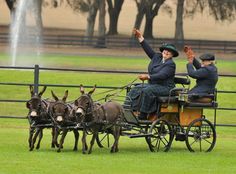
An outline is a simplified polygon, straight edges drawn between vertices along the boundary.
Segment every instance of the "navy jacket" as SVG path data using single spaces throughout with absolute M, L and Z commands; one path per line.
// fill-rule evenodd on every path
M 142 47 L 148 56 L 151 60 L 148 67 L 148 72 L 150 77 L 149 84 L 157 84 L 168 87 L 170 89 L 175 87 L 174 81 L 176 66 L 172 58 L 168 59 L 163 63 L 162 60 L 162 55 L 163 54 L 154 52 L 152 48 L 148 45 L 148 44 L 144 39 L 144 41 L 140 43 Z
M 201 67 L 201 64 L 195 59 L 194 58 L 193 64 L 189 63 L 187 65 L 187 69 L 189 76 L 195 79 L 196 79 L 196 84 L 189 92 L 189 93 L 193 93 L 206 94 L 213 93 L 215 89 L 216 84 L 218 80 L 218 76 L 217 69 L 213 64 L 203 67 Z M 196 69 L 193 68 L 195 67 Z

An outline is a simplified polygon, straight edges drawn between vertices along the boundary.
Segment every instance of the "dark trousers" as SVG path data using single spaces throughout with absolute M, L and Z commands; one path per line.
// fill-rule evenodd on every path
M 165 96 L 169 95 L 170 88 L 157 84 L 140 84 L 142 85 L 138 85 L 132 88 L 130 92 L 128 93 L 127 98 L 125 102 L 126 105 L 130 105 L 131 109 L 135 111 L 139 111 L 145 113 L 152 113 L 157 111 L 157 109 L 158 103 L 156 98 L 159 96 Z

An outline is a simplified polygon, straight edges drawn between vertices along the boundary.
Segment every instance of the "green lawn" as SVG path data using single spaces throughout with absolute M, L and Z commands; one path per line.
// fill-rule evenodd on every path
M 130 139 L 124 136 L 120 140 L 120 152 L 116 154 L 110 154 L 108 148 L 100 149 L 95 145 L 92 155 L 82 155 L 81 148 L 81 142 L 79 142 L 79 152 L 72 152 L 73 140 L 73 134 L 70 132 L 66 138 L 64 148 L 61 153 L 57 153 L 55 149 L 50 149 L 50 143 L 51 139 L 50 130 L 45 131 L 40 150 L 29 152 L 27 140 L 28 136 L 28 123 L 26 119 L 21 120 L 13 119 L 0 119 L 0 162 L 1 160 L 0 174 L 41 173 L 55 173 L 59 174 L 64 173 L 115 173 L 166 173 L 198 173 L 236 173 L 236 169 L 235 165 L 236 159 L 236 140 L 235 128 L 223 127 L 217 127 L 217 141 L 216 146 L 211 153 L 190 153 L 187 149 L 184 142 L 174 142 L 171 149 L 168 153 L 150 153 L 144 139 Z M 149 60 L 142 58 L 126 58 L 67 56 L 54 56 L 50 55 L 40 58 L 39 65 L 43 67 L 62 67 L 95 69 L 145 71 Z M 98 86 L 123 86 L 137 78 L 135 74 L 115 74 L 93 73 L 69 72 L 47 71 L 42 71 L 40 74 L 40 83 L 45 84 L 71 84 L 78 85 L 82 84 L 91 86 L 95 84 Z M 0 82 L 33 83 L 33 72 L 29 70 L 25 71 L 9 70 L 0 70 Z M 0 99 L 30 99 L 30 94 L 27 86 L 18 86 L 0 85 L 1 94 Z M 27 115 L 27 110 L 24 103 L 13 104 L 0 102 L 0 115 Z M 49 87 L 43 97 L 51 98 L 50 90 L 53 90 L 59 97 L 63 96 L 65 90 L 69 89 L 69 96 L 68 101 L 72 101 L 80 95 L 79 88 Z M 219 60 L 217 65 L 220 74 L 236 74 L 236 61 L 227 61 Z M 217 123 L 221 123 L 236 124 L 235 111 L 217 111 Z M 219 107 L 235 107 L 236 103 L 235 94 L 218 94 Z M 221 77 L 217 85 L 218 90 L 235 90 L 236 78 L 225 78 Z M 176 59 L 177 68 L 177 72 L 186 72 L 185 66 L 186 62 L 184 59 Z M 0 53 L 0 65 L 5 65 L 8 60 L 6 55 Z M 96 95 L 104 90 L 98 88 L 93 97 L 97 99 L 102 98 L 104 95 Z M 32 65 L 23 62 L 26 60 L 31 61 L 28 57 L 21 60 L 21 66 Z M 207 116 L 211 121 L 213 113 L 212 111 L 206 111 Z M 191 86 L 194 86 L 193 80 Z
M 95 144 L 92 155 L 83 155 L 81 151 L 81 141 L 79 141 L 79 148 L 78 152 L 72 151 L 73 145 L 73 138 L 72 133 L 69 133 L 64 144 L 64 148 L 61 153 L 57 153 L 55 149 L 50 148 L 51 135 L 49 130 L 44 131 L 44 137 L 41 145 L 41 149 L 29 153 L 27 145 L 28 129 L 27 131 L 28 124 L 26 120 L 20 120 L 0 119 L 0 140 L 1 138 L 0 149 L 1 153 L 0 158 L 1 163 L 0 174 L 7 174 L 36 173 L 38 174 L 49 173 L 56 173 L 60 174 L 67 173 L 95 173 L 99 174 L 106 173 L 133 173 L 137 174 L 146 173 L 187 173 L 185 174 L 194 173 L 212 173 L 216 174 L 229 173 L 235 173 L 236 169 L 235 165 L 236 159 L 236 150 L 235 152 L 236 141 L 235 128 L 217 128 L 217 142 L 213 151 L 209 153 L 190 153 L 187 149 L 184 142 L 174 142 L 170 151 L 166 153 L 165 152 L 153 153 L 149 152 L 147 145 L 144 139 L 130 139 L 126 137 L 122 137 L 119 144 L 120 150 L 117 154 L 110 154 L 109 149 L 107 148 L 100 149 Z

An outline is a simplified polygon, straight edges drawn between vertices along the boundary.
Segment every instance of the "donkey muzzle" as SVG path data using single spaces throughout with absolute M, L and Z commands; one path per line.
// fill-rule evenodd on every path
M 57 116 L 56 121 L 61 122 L 63 121 L 63 117 L 61 116 Z
M 82 108 L 78 108 L 75 113 L 77 117 L 78 116 L 84 115 L 84 110 Z
M 38 116 L 38 115 L 36 111 L 32 111 L 30 114 L 31 117 L 35 117 Z

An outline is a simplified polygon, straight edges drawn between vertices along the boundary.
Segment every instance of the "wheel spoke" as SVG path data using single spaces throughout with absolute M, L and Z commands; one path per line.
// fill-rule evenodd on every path
M 202 139 L 205 141 L 210 144 L 212 144 L 212 142 L 211 142 L 206 139 Z
M 192 146 L 197 140 L 198 139 L 193 139 L 195 140 L 189 145 Z

